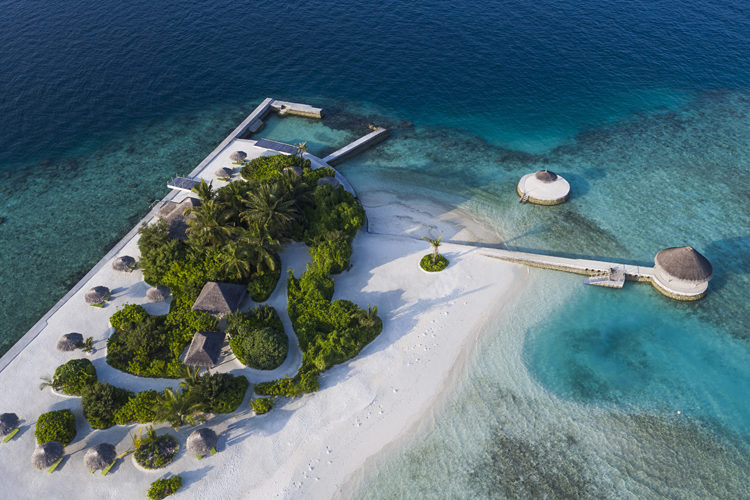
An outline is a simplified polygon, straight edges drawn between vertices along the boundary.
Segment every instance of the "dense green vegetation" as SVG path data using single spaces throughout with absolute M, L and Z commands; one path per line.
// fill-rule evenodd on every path
M 42 444 L 49 441 L 59 441 L 63 446 L 67 446 L 76 436 L 76 430 L 75 417 L 71 410 L 64 409 L 48 412 L 40 415 L 36 423 L 35 434 L 38 444 Z
M 254 412 L 258 415 L 264 414 L 270 411 L 273 407 L 273 399 L 269 398 L 260 398 L 252 400 L 251 406 Z
M 236 410 L 242 402 L 250 383 L 244 376 L 234 376 L 230 374 L 201 374 L 183 371 L 182 374 L 185 378 L 180 390 L 166 389 L 162 392 L 151 390 L 138 393 L 133 393 L 106 383 L 95 383 L 84 392 L 82 403 L 84 415 L 91 426 L 96 429 L 102 429 L 117 425 L 127 425 L 135 423 L 152 423 L 167 422 L 177 428 L 186 423 L 194 423 L 206 413 L 230 413 Z
M 266 370 L 274 369 L 281 365 L 287 356 L 289 339 L 284 331 L 283 325 L 275 309 L 270 306 L 262 306 L 246 312 L 233 314 L 228 319 L 226 331 L 230 338 L 229 343 L 233 352 L 240 362 L 247 366 L 257 369 Z
M 137 463 L 143 467 L 149 469 L 157 469 L 165 467 L 174 460 L 179 449 L 179 444 L 176 438 L 170 434 L 158 435 L 151 427 L 145 437 L 143 437 L 134 453 L 134 457 Z
M 180 476 L 173 476 L 169 478 L 162 478 L 155 481 L 151 484 L 147 494 L 149 500 L 160 500 L 177 492 L 182 485 L 182 480 Z
M 84 358 L 71 360 L 57 368 L 51 381 L 42 385 L 44 386 L 49 385 L 55 390 L 63 393 L 67 395 L 75 395 L 80 396 L 85 388 L 91 385 L 97 381 L 97 372 L 90 360 Z
M 436 257 L 431 254 L 425 254 L 420 261 L 420 267 L 424 270 L 430 272 L 437 272 L 441 271 L 446 268 L 449 264 L 448 259 L 441 254 L 438 254 Z
M 108 428 L 115 424 L 115 415 L 129 400 L 133 395 L 133 393 L 106 383 L 98 382 L 87 388 L 83 393 L 82 404 L 84 416 L 93 429 L 103 429 Z

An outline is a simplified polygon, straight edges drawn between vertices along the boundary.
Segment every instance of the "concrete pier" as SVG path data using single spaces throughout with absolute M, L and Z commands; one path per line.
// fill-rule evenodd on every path
M 347 158 L 364 150 L 386 139 L 390 134 L 387 129 L 380 127 L 372 132 L 358 139 L 323 158 L 324 162 L 330 165 L 336 165 Z
M 293 115 L 311 118 L 321 119 L 324 113 L 323 109 L 304 104 L 278 100 L 273 100 L 270 106 L 282 116 L 287 115 Z
M 551 269 L 591 276 L 609 275 L 612 269 L 623 270 L 626 280 L 635 281 L 652 281 L 654 273 L 654 267 L 649 267 L 587 259 L 578 259 L 499 249 L 487 249 L 483 252 L 484 256 L 540 268 Z

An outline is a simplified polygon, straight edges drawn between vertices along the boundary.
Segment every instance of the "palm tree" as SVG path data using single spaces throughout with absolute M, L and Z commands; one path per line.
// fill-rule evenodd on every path
M 205 203 L 214 199 L 217 193 L 213 189 L 212 182 L 207 184 L 205 180 L 202 178 L 200 183 L 193 186 L 192 191 L 197 193 L 202 203 Z
M 426 237 L 421 238 L 426 241 L 432 246 L 433 252 L 433 258 L 432 256 L 433 265 L 434 263 L 435 265 L 438 254 L 438 248 L 441 244 L 442 235 L 436 239 L 433 239 Z
M 266 232 L 278 237 L 284 234 L 299 215 L 299 211 L 295 205 L 295 201 L 287 198 L 284 194 L 279 184 L 275 183 L 261 183 L 255 191 L 248 192 L 245 197 L 246 210 L 241 214 L 241 218 L 250 226 L 256 224 Z
M 153 409 L 155 422 L 166 421 L 176 430 L 186 423 L 192 425 L 196 425 L 199 419 L 203 418 L 203 403 L 196 401 L 190 396 L 188 392 L 178 392 L 168 386 L 158 397 L 156 405 Z
M 276 266 L 276 255 L 281 249 L 281 243 L 269 233 L 261 229 L 258 224 L 251 224 L 250 228 L 242 233 L 238 238 L 238 242 L 247 246 L 248 251 L 252 253 L 253 258 L 256 263 L 256 272 L 262 272 L 264 267 L 269 270 L 275 270 Z
M 245 243 L 241 241 L 228 241 L 224 246 L 220 255 L 221 261 L 221 266 L 222 270 L 227 271 L 231 276 L 241 280 L 249 276 L 251 272 L 251 267 L 252 249 Z
M 215 200 L 209 200 L 198 206 L 186 209 L 186 214 L 192 214 L 196 217 L 189 218 L 187 222 L 188 226 L 188 234 L 201 242 L 213 246 L 218 246 L 225 242 L 229 238 L 230 228 L 226 225 L 227 217 L 227 213 L 223 206 Z
M 307 143 L 305 142 L 301 142 L 296 144 L 295 145 L 296 150 L 295 155 L 302 159 L 303 154 L 308 151 Z

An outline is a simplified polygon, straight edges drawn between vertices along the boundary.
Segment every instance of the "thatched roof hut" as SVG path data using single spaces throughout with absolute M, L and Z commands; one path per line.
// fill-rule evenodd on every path
M 117 456 L 115 446 L 108 443 L 101 443 L 88 449 L 84 456 L 84 464 L 89 471 L 103 470 L 114 462 Z
M 133 257 L 129 256 L 120 256 L 113 261 L 112 266 L 114 270 L 125 272 L 130 272 L 135 267 L 136 261 Z
M 202 289 L 192 308 L 194 311 L 203 311 L 220 317 L 236 311 L 239 307 L 247 292 L 246 287 L 243 285 L 215 282 L 207 282 Z
M 689 300 L 697 299 L 705 295 L 709 282 L 713 276 L 712 265 L 705 257 L 690 246 L 666 248 L 657 253 L 655 260 L 653 282 L 657 289 L 674 298 Z
M 290 174 L 296 176 L 301 176 L 303 172 L 303 168 L 296 166 L 289 166 L 291 167 L 286 167 L 281 171 L 285 174 Z
M 5 436 L 9 434 L 18 427 L 19 421 L 18 416 L 13 413 L 4 413 L 0 415 L 0 436 Z
M 187 366 L 191 366 L 205 368 L 213 368 L 218 362 L 225 335 L 224 332 L 196 332 L 189 347 L 183 363 Z
M 233 174 L 233 170 L 227 167 L 223 167 L 218 169 L 215 173 L 217 177 L 222 178 L 230 178 Z
M 317 185 L 320 186 L 325 185 L 329 185 L 335 188 L 339 186 L 340 184 L 338 180 L 334 177 L 333 176 L 329 176 L 327 177 L 323 177 L 319 179 L 318 178 Z
M 247 158 L 247 154 L 245 152 L 241 151 L 235 151 L 230 155 L 230 159 L 234 162 L 238 163 L 242 162 Z
M 167 286 L 161 285 L 157 285 L 157 286 L 149 288 L 146 293 L 148 300 L 152 302 L 161 302 L 167 300 L 170 294 L 170 290 Z
M 88 291 L 85 295 L 85 302 L 88 304 L 101 304 L 110 297 L 110 291 L 107 287 L 101 286 L 96 286 Z
M 56 441 L 50 441 L 37 446 L 32 455 L 31 460 L 32 465 L 39 469 L 49 468 L 63 456 L 64 448 L 60 442 Z
M 541 181 L 546 183 L 553 182 L 558 178 L 557 174 L 551 171 L 544 169 L 546 170 L 539 170 L 534 174 L 535 178 Z
M 200 457 L 202 457 L 211 453 L 215 450 L 218 439 L 217 434 L 212 430 L 208 428 L 201 428 L 192 432 L 187 439 L 186 446 L 188 451 Z
M 73 333 L 68 333 L 61 336 L 57 343 L 56 348 L 60 351 L 67 352 L 72 351 L 78 348 L 83 341 L 83 335 L 80 333 L 71 332 Z

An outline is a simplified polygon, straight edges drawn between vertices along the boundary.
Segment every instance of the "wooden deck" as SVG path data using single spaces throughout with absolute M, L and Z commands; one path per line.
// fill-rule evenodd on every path
M 272 109 L 278 112 L 281 116 L 288 115 L 293 115 L 311 118 L 322 118 L 324 113 L 323 109 L 304 104 L 278 100 L 273 100 L 271 104 Z
M 364 150 L 386 139 L 389 135 L 389 131 L 384 128 L 380 127 L 372 132 L 358 139 L 323 158 L 324 162 L 330 165 L 336 165 L 347 158 Z

